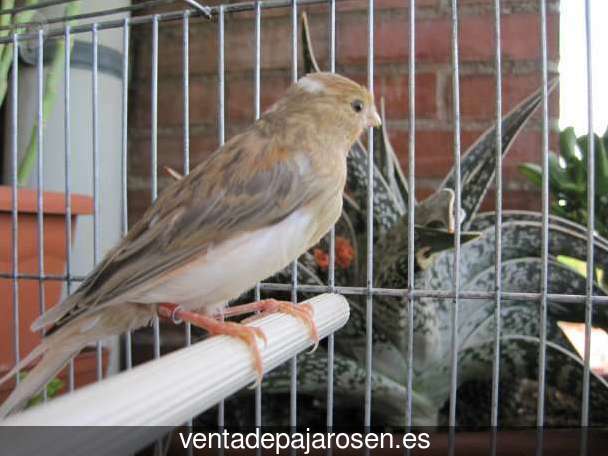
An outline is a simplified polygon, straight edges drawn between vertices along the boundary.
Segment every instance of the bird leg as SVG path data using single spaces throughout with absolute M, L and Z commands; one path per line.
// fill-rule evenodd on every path
M 288 314 L 293 316 L 305 324 L 308 328 L 310 332 L 310 337 L 314 343 L 312 351 L 316 350 L 319 343 L 319 337 L 317 328 L 313 318 L 313 308 L 308 304 L 303 304 L 297 305 L 289 301 L 284 301 L 273 299 L 265 299 L 251 303 L 229 307 L 225 309 L 223 315 L 227 318 L 254 312 L 261 312 L 258 314 L 241 321 L 245 323 L 253 321 L 270 314 L 279 312 Z
M 206 331 L 211 335 L 226 335 L 238 338 L 244 342 L 249 347 L 254 359 L 254 364 L 258 377 L 260 383 L 263 376 L 263 365 L 261 355 L 257 343 L 256 338 L 262 338 L 266 344 L 267 339 L 263 331 L 259 328 L 247 326 L 240 323 L 221 321 L 213 317 L 183 310 L 175 304 L 163 303 L 158 306 L 158 312 L 159 316 L 170 319 L 176 323 L 186 321 Z

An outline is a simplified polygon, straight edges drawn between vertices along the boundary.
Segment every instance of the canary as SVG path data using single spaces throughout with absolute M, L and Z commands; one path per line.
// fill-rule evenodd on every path
M 364 87 L 338 74 L 316 73 L 302 77 L 251 126 L 225 143 L 186 176 L 171 183 L 125 236 L 88 275 L 77 290 L 59 305 L 50 309 L 32 325 L 32 330 L 48 329 L 42 343 L 0 381 L 4 381 L 40 357 L 39 361 L 0 408 L 0 417 L 19 409 L 55 375 L 70 358 L 91 342 L 148 325 L 156 315 L 189 321 L 213 334 L 227 334 L 241 339 L 250 347 L 258 374 L 263 373 L 256 338 L 264 336 L 259 329 L 219 318 L 255 311 L 291 313 L 309 326 L 312 338 L 318 340 L 310 310 L 287 302 L 268 300 L 224 309 L 228 302 L 283 268 L 320 240 L 341 215 L 348 151 L 364 129 L 381 124 L 371 93 Z

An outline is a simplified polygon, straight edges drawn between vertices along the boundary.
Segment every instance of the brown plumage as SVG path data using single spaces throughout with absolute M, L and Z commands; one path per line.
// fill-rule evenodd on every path
M 0 382 L 4 381 L 38 357 L 43 358 L 0 408 L 1 417 L 20 407 L 63 367 L 66 361 L 88 343 L 148 324 L 158 311 L 158 303 L 176 303 L 182 308 L 212 315 L 219 313 L 227 302 L 287 265 L 320 239 L 340 216 L 346 173 L 346 156 L 352 144 L 366 127 L 380 123 L 370 92 L 347 78 L 327 73 L 319 73 L 304 77 L 250 127 L 231 139 L 185 177 L 170 184 L 134 227 L 88 276 L 78 289 L 61 304 L 52 308 L 32 325 L 33 331 L 45 327 L 49 330 L 41 345 Z

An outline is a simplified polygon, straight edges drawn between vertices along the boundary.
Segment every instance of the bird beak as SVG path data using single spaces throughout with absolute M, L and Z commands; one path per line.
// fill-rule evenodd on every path
M 375 107 L 374 107 L 368 115 L 368 119 L 367 119 L 369 128 L 370 127 L 379 127 L 382 123 L 381 119 Z

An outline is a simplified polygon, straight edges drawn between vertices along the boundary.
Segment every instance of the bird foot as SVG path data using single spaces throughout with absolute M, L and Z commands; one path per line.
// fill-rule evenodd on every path
M 250 317 L 242 321 L 242 323 L 248 323 L 256 320 L 270 314 L 279 312 L 288 314 L 293 316 L 305 324 L 308 328 L 310 333 L 310 337 L 314 344 L 311 353 L 317 349 L 319 342 L 318 330 L 313 318 L 314 312 L 312 307 L 308 304 L 303 304 L 297 305 L 289 301 L 282 301 L 274 299 L 265 299 L 253 303 L 230 307 L 224 310 L 224 316 L 227 318 L 253 312 L 261 312 L 258 314 Z
M 257 338 L 262 339 L 267 345 L 267 338 L 263 331 L 259 328 L 247 326 L 241 323 L 229 322 L 221 321 L 213 317 L 182 310 L 177 305 L 165 303 L 158 306 L 158 312 L 159 316 L 170 319 L 176 323 L 186 321 L 206 331 L 211 335 L 225 335 L 237 338 L 243 341 L 249 348 L 253 356 L 254 364 L 258 377 L 258 384 L 263 379 L 263 365 L 261 355 L 257 343 Z

